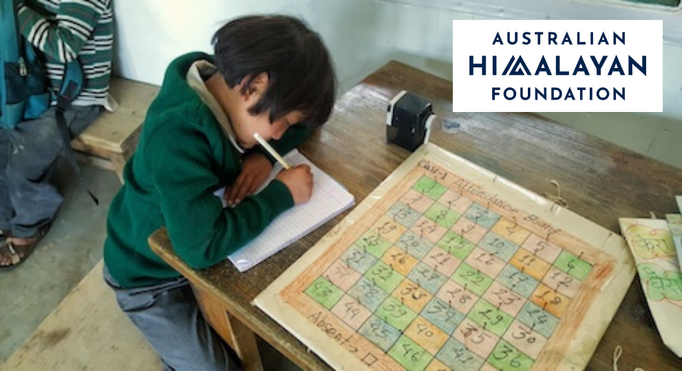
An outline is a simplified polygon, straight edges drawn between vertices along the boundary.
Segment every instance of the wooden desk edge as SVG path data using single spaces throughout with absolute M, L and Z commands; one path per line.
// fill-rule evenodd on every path
M 153 252 L 159 256 L 167 263 L 190 281 L 192 285 L 216 297 L 219 297 L 224 310 L 230 315 L 236 318 L 240 323 L 272 346 L 290 360 L 303 369 L 328 369 L 329 367 L 317 356 L 309 352 L 307 347 L 287 332 L 288 336 L 297 343 L 291 341 L 281 342 L 282 339 L 275 339 L 273 334 L 265 331 L 261 331 L 258 327 L 250 325 L 249 314 L 240 308 L 241 306 L 225 295 L 214 286 L 206 283 L 205 280 L 194 280 L 197 271 L 191 268 L 176 255 L 172 252 L 171 244 L 164 226 L 156 231 L 148 238 L 148 242 Z M 310 355 L 310 357 L 302 357 L 293 349 L 296 345 L 305 349 L 305 353 Z M 268 316 L 259 310 L 260 314 L 269 321 L 274 321 Z

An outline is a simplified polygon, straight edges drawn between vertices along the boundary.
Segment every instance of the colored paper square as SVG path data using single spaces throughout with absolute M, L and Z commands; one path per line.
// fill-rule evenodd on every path
M 526 301 L 526 299 L 498 282 L 493 282 L 484 295 L 483 298 L 492 304 L 497 306 L 504 311 L 512 316 L 516 316 L 522 308 Z
M 380 236 L 377 230 L 369 230 L 362 235 L 355 243 L 357 247 L 369 253 L 378 259 L 380 259 L 383 254 L 386 250 L 392 246 L 392 242 Z
M 547 342 L 547 338 L 546 338 L 537 332 L 532 330 L 527 326 L 516 320 L 512 324 L 503 337 L 503 338 L 520 351 L 533 359 L 537 359 L 538 356 Z
M 411 370 L 420 371 L 424 370 L 431 360 L 433 356 L 415 342 L 405 336 L 401 336 L 389 351 L 388 354 L 406 369 Z
M 561 318 L 566 308 L 570 305 L 571 299 L 561 294 L 549 287 L 541 283 L 540 284 L 530 299 L 537 305 L 558 318 Z
M 522 272 L 531 276 L 537 280 L 541 280 L 551 266 L 551 264 L 523 249 L 519 249 L 510 260 L 510 264 L 517 268 Z
M 464 214 L 465 217 L 476 224 L 481 226 L 488 230 L 492 228 L 497 222 L 500 218 L 500 215 L 474 202 L 470 207 Z
M 497 281 L 501 283 L 509 289 L 527 299 L 530 297 L 537 287 L 539 281 L 529 275 L 522 272 L 512 265 L 507 265 L 497 277 Z
M 401 304 L 405 305 L 416 312 L 420 312 L 431 299 L 433 295 L 417 284 L 407 279 L 402 281 L 398 287 L 393 291 L 392 295 L 399 300 L 400 300 Z
M 425 370 L 426 371 L 451 371 L 451 369 L 443 363 L 437 359 L 433 358 Z
M 592 268 L 592 265 L 586 261 L 581 259 L 570 253 L 564 250 L 559 255 L 554 264 L 557 268 L 577 278 L 582 281 L 585 281 L 590 272 Z
M 512 242 L 517 245 L 521 245 L 529 236 L 531 232 L 512 221 L 505 218 L 501 218 L 493 227 L 491 231 L 495 233 L 499 236 L 507 240 Z
M 402 334 L 398 330 L 386 322 L 373 315 L 360 327 L 359 333 L 385 352 L 387 352 L 400 336 Z
M 464 213 L 472 204 L 474 202 L 468 198 L 463 196 L 459 193 L 455 192 L 452 190 L 447 190 L 437 201 L 450 209 L 457 211 L 460 214 Z
M 434 244 L 424 239 L 420 238 L 418 234 L 411 230 L 407 230 L 400 238 L 396 243 L 396 245 L 407 252 L 411 255 L 418 259 L 421 259 L 430 251 Z
M 474 293 L 468 290 L 464 289 L 464 287 L 453 281 L 449 280 L 441 287 L 436 296 L 448 304 L 448 306 L 456 309 L 466 315 L 474 305 L 478 299 L 478 296 Z
M 343 291 L 324 278 L 318 277 L 305 291 L 311 298 L 327 309 L 331 309 L 340 299 L 344 295 Z
M 427 196 L 420 193 L 414 190 L 409 190 L 400 200 L 401 202 L 415 210 L 421 214 L 423 214 L 435 201 Z
M 550 269 L 544 277 L 542 281 L 547 286 L 572 299 L 576 296 L 583 282 L 567 273 L 562 271 L 555 267 L 551 267 Z
M 514 253 L 516 253 L 519 246 L 492 232 L 488 232 L 479 243 L 478 246 L 491 253 L 493 253 L 501 259 L 506 262 L 510 260 Z
M 425 217 L 421 217 L 412 227 L 411 230 L 415 232 L 419 237 L 427 240 L 432 243 L 436 243 L 448 230 Z
M 457 220 L 460 216 L 460 214 L 437 202 L 436 201 L 424 214 L 425 217 L 439 225 L 447 229 L 454 225 Z
M 382 261 L 379 261 L 364 274 L 365 278 L 383 290 L 390 293 L 397 287 L 404 277 L 402 275 L 387 264 Z
M 479 296 L 481 296 L 494 280 L 480 271 L 463 262 L 455 272 L 452 277 L 453 280 L 468 290 Z
M 438 351 L 449 338 L 449 334 L 447 334 L 442 331 L 432 323 L 419 315 L 408 327 L 404 334 L 421 346 L 421 347 L 432 355 L 436 355 Z
M 332 313 L 348 325 L 357 331 L 360 327 L 372 314 L 369 310 L 352 297 L 348 295 L 344 295 L 332 309 Z
M 392 243 L 395 243 L 402 235 L 407 228 L 389 218 L 388 216 L 384 215 L 375 223 L 371 229 L 371 231 L 378 231 L 379 235 L 388 240 Z
M 487 362 L 493 366 L 501 370 L 531 370 L 531 369 L 535 361 L 504 340 L 500 340 L 490 356 L 487 358 Z
M 361 274 L 341 262 L 337 260 L 326 270 L 323 276 L 332 283 L 343 291 L 347 291 L 361 278 Z
M 477 371 L 499 371 L 499 369 L 486 362 L 485 362 L 481 368 Z
M 433 268 L 421 262 L 419 262 L 412 270 L 408 276 L 408 279 L 412 280 L 432 294 L 436 294 L 437 292 L 448 279 L 449 275 L 447 276 L 437 271 Z
M 453 370 L 478 370 L 482 365 L 484 361 L 479 356 L 472 352 L 463 344 L 457 340 L 451 337 L 440 350 L 436 357 L 442 362 Z
M 499 340 L 499 337 L 489 331 L 484 329 L 479 325 L 467 317 L 461 324 L 460 324 L 453 334 L 453 337 L 464 345 L 469 350 L 476 354 L 484 360 L 492 351 Z
M 487 251 L 477 246 L 466 259 L 465 261 L 474 268 L 479 270 L 490 277 L 496 277 L 506 265 L 505 261 L 497 257 L 496 254 Z
M 426 176 L 422 176 L 416 183 L 412 188 L 414 190 L 419 193 L 427 196 L 433 200 L 437 199 L 441 196 L 447 191 L 446 187 L 438 183 L 437 181 Z
M 488 231 L 487 229 L 479 225 L 478 225 L 466 218 L 461 218 L 461 216 L 452 228 L 451 226 L 451 230 L 467 239 L 475 244 L 477 244 L 485 235 Z
M 438 241 L 437 246 L 446 251 L 450 254 L 456 257 L 461 260 L 464 260 L 470 253 L 474 248 L 475 244 L 458 234 L 452 231 L 447 231 L 443 237 Z
M 388 266 L 395 270 L 403 276 L 406 276 L 419 261 L 407 252 L 401 249 L 396 246 L 393 246 L 387 251 L 382 258 L 382 261 L 389 265 Z
M 447 334 L 452 334 L 453 332 L 465 317 L 465 314 L 457 310 L 446 302 L 437 297 L 434 297 L 421 312 L 421 316 L 422 316 L 438 327 Z
M 535 234 L 531 234 L 525 242 L 521 246 L 535 255 L 539 257 L 548 262 L 554 262 L 556 258 L 562 250 L 561 248 L 553 243 L 547 241 L 539 236 Z
M 400 302 L 400 300 L 392 296 L 388 296 L 374 313 L 378 317 L 382 319 L 392 326 L 403 332 L 417 315 L 417 313 L 405 305 Z
M 434 247 L 423 259 L 422 262 L 433 268 L 438 272 L 443 274 L 447 276 L 451 276 L 453 272 L 457 269 L 461 262 L 460 260 L 449 254 L 445 251 L 438 247 Z
M 421 215 L 421 213 L 403 203 L 399 201 L 392 205 L 386 214 L 396 222 L 401 224 L 406 227 L 412 226 Z
M 349 290 L 347 294 L 355 299 L 363 306 L 372 311 L 377 309 L 389 294 L 389 293 L 373 284 L 372 282 L 363 277 Z
M 544 337 L 549 338 L 559 323 L 559 319 L 531 302 L 526 302 L 526 303 L 517 317 L 519 321 L 533 330 L 539 333 Z
M 513 316 L 512 316 L 496 306 L 484 299 L 480 299 L 469 312 L 468 317 L 485 329 L 493 333 L 499 337 L 501 337 L 514 320 Z
M 340 260 L 350 267 L 357 271 L 358 273 L 363 274 L 373 266 L 377 262 L 377 258 L 368 253 L 366 250 L 358 248 L 357 246 L 353 245 L 341 256 L 339 260 Z

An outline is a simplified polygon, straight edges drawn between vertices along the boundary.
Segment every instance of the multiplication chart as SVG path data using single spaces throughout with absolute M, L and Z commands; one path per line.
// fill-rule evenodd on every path
M 558 365 L 586 363 L 594 348 L 587 354 L 581 347 L 579 360 L 567 358 L 586 321 L 602 290 L 614 276 L 621 262 L 609 253 L 576 237 L 527 207 L 526 203 L 508 199 L 515 193 L 502 191 L 509 185 L 496 185 L 497 177 L 492 178 L 488 187 L 466 176 L 427 156 L 410 162 L 386 189 L 379 201 L 367 207 L 355 223 L 339 232 L 314 255 L 283 276 L 271 300 L 258 298 L 256 303 L 336 368 L 391 370 L 522 370 L 554 368 Z M 632 279 L 631 273 L 622 292 Z

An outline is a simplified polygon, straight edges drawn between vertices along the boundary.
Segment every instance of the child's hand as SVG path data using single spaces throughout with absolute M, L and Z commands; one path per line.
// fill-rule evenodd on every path
M 226 190 L 223 196 L 229 205 L 235 206 L 241 202 L 245 197 L 254 193 L 263 183 L 267 178 L 273 166 L 263 153 L 250 153 L 242 160 L 242 170 L 235 182 Z
M 302 164 L 288 170 L 284 170 L 277 175 L 276 178 L 284 183 L 288 188 L 292 195 L 295 204 L 303 203 L 309 200 L 311 196 L 313 187 L 313 176 L 308 165 Z

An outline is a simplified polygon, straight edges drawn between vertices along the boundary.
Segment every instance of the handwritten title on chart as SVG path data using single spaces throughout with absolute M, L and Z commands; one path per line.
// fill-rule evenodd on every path
M 662 111 L 662 20 L 576 21 L 546 20 L 540 21 L 516 20 L 496 20 L 476 21 L 454 20 L 453 25 L 453 111 L 462 112 L 658 112 Z

